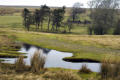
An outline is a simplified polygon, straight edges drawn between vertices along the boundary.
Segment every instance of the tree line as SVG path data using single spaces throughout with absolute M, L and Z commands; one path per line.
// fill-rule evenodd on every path
M 72 26 L 71 22 L 68 20 L 66 22 L 62 21 L 64 20 L 65 9 L 66 9 L 64 5 L 62 8 L 57 8 L 53 10 L 49 9 L 51 8 L 46 5 L 42 5 L 40 9 L 36 9 L 34 12 L 28 11 L 30 10 L 25 8 L 23 11 L 22 15 L 23 19 L 23 23 L 26 29 L 29 31 L 31 27 L 31 25 L 35 25 L 36 27 L 36 31 L 44 31 L 44 23 L 47 23 L 47 31 L 56 32 L 62 31 L 60 29 L 61 27 L 63 31 L 61 32 L 71 32 Z
M 32 12 L 25 8 L 23 11 L 23 16 L 24 20 L 23 21 L 25 28 L 29 31 L 31 27 L 31 25 L 35 25 L 36 27 L 36 31 L 44 31 L 45 28 L 44 23 L 47 23 L 47 32 L 64 32 L 62 33 L 70 32 L 74 28 L 74 24 L 87 23 L 88 25 L 88 34 L 91 35 L 102 35 L 111 33 L 116 35 L 120 35 L 120 23 L 119 10 L 120 0 L 91 0 L 88 5 L 89 5 L 90 15 L 89 14 L 90 20 L 91 21 L 84 20 L 86 21 L 82 22 L 80 20 L 80 14 L 85 13 L 85 9 L 81 8 L 83 5 L 80 3 L 75 3 L 72 8 L 69 17 L 68 15 L 66 20 L 66 16 L 64 16 L 66 11 L 66 7 L 64 5 L 62 8 L 50 9 L 51 8 L 45 5 L 41 6 L 40 9 L 37 9 L 33 12 Z M 75 26 L 78 27 L 80 26 Z
M 83 5 L 79 3 L 75 3 L 73 6 L 73 7 L 69 16 L 68 15 L 66 19 L 66 16 L 64 16 L 66 11 L 66 7 L 64 5 L 62 8 L 58 8 L 52 9 L 48 6 L 47 5 L 43 5 L 39 8 L 41 9 L 36 9 L 34 12 L 29 10 L 30 9 L 25 8 L 22 13 L 23 21 L 23 23 L 26 29 L 29 31 L 31 27 L 31 25 L 35 25 L 36 31 L 45 31 L 45 29 L 46 27 L 44 24 L 47 24 L 47 30 L 46 31 L 48 32 L 60 32 L 64 33 L 71 32 L 71 30 L 72 30 L 74 26 L 73 24 L 75 23 L 79 24 L 81 23 L 85 24 L 90 22 L 86 20 L 87 21 L 81 22 L 79 17 L 81 17 L 78 15 L 85 12 L 85 9 L 82 9 L 81 6 L 83 6 Z

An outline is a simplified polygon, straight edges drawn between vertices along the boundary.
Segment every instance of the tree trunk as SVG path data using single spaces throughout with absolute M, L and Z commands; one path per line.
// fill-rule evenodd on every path
M 48 32 L 49 30 L 49 26 L 50 22 L 50 18 L 49 16 L 48 25 Z
M 43 30 L 43 22 L 41 22 L 41 30 Z
M 51 32 L 52 31 L 54 31 L 54 25 L 52 24 Z

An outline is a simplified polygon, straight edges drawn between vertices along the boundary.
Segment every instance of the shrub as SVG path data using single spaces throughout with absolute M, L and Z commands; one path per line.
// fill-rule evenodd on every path
M 15 68 L 16 72 L 21 72 L 25 71 L 26 65 L 25 67 L 24 56 L 21 56 L 16 60 L 15 64 Z
M 82 67 L 79 71 L 79 73 L 84 73 L 88 74 L 92 72 L 90 69 L 88 69 L 86 65 L 82 65 Z
M 31 59 L 31 71 L 34 73 L 39 73 L 42 72 L 40 73 L 44 72 L 45 68 L 44 70 L 45 60 L 45 58 L 40 51 L 36 51 Z

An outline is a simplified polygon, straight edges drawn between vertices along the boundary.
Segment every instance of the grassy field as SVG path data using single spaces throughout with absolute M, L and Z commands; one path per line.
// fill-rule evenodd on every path
M 21 42 L 30 44 L 40 46 L 51 49 L 54 49 L 60 51 L 71 52 L 75 55 L 72 57 L 67 59 L 90 59 L 100 61 L 102 61 L 106 56 L 110 58 L 114 58 L 119 57 L 120 49 L 119 50 L 120 44 L 119 46 L 120 40 L 120 36 L 104 35 L 106 36 L 94 36 L 82 35 L 66 34 L 68 35 L 64 34 L 56 34 L 48 33 L 34 32 L 20 31 L 12 30 L 8 28 L 0 28 L 1 33 L 0 34 L 3 34 L 9 36 L 14 36 L 17 38 L 14 40 L 18 41 L 22 41 Z
M 20 16 L 0 16 L 0 24 L 2 28 L 2 26 L 5 27 L 3 26 L 8 27 L 14 27 L 12 28 L 17 27 L 23 26 L 22 25 L 22 17 Z

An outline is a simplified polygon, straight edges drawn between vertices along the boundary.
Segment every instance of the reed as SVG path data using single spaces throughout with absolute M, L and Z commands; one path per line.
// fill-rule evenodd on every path
M 81 80 L 79 77 L 70 71 L 66 71 L 60 70 L 62 71 L 59 71 L 55 73 L 48 73 L 50 72 L 45 73 L 43 77 L 46 79 L 44 80 Z
M 24 56 L 21 56 L 16 60 L 15 65 L 15 71 L 18 72 L 22 72 L 26 70 L 26 68 L 24 60 Z
M 88 74 L 92 72 L 91 70 L 87 68 L 87 65 L 82 65 L 82 67 L 79 71 L 78 73 L 83 73 Z
M 114 61 L 109 60 L 105 60 L 102 62 L 100 74 L 101 74 L 101 79 L 104 80 L 120 80 L 120 63 L 118 60 L 117 62 L 117 58 L 114 62 L 115 63 L 111 63 Z
M 44 72 L 45 58 L 42 54 L 42 52 L 40 51 L 36 51 L 32 57 L 31 60 L 31 71 L 34 73 L 40 73 Z

